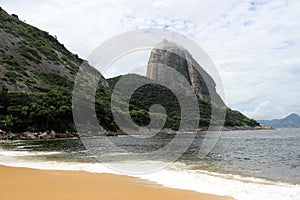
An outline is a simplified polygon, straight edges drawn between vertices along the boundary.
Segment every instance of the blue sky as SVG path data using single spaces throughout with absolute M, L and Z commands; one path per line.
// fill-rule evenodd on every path
M 99 45 L 106 40 L 120 33 L 138 28 L 161 28 L 176 31 L 194 40 L 206 51 L 217 67 L 225 89 L 225 101 L 231 108 L 236 109 L 255 119 L 264 119 L 281 118 L 292 112 L 300 113 L 299 101 L 300 97 L 300 11 L 300 1 L 296 0 L 264 0 L 260 1 L 234 0 L 212 0 L 208 1 L 188 0 L 183 1 L 173 0 L 134 0 L 130 1 L 120 0 L 111 1 L 91 0 L 82 1 L 78 0 L 51 0 L 40 1 L 36 0 L 19 1 L 15 0 L 1 0 L 1 6 L 10 13 L 16 13 L 19 18 L 56 36 L 71 51 L 85 58 Z M 110 76 L 121 72 L 115 71 L 103 75 Z M 140 64 L 147 61 L 146 58 L 135 61 Z

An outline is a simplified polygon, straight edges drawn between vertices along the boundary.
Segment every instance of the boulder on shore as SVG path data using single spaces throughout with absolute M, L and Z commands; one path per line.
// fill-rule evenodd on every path
M 52 137 L 46 132 L 43 133 L 39 135 L 38 136 L 39 139 L 49 139 Z
M 28 132 L 24 133 L 25 139 L 29 140 L 33 140 L 38 138 L 33 134 L 35 133 L 31 133 Z

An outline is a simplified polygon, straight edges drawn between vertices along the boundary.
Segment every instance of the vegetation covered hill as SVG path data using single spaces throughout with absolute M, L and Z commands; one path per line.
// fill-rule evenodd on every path
M 54 130 L 60 132 L 71 131 L 75 131 L 71 107 L 72 91 L 75 77 L 78 70 L 83 61 L 76 55 L 68 51 L 57 39 L 46 32 L 25 23 L 18 19 L 17 15 L 10 15 L 0 8 L 0 129 L 13 132 Z M 106 91 L 103 85 L 98 85 L 102 91 Z
M 258 122 L 260 122 L 262 124 L 274 127 L 275 128 L 300 128 L 300 116 L 294 113 L 291 114 L 282 119 L 263 120 L 258 120 Z
M 48 131 L 53 130 L 58 132 L 75 131 L 72 113 L 72 91 L 76 74 L 83 61 L 76 55 L 68 51 L 57 39 L 46 32 L 25 23 L 18 19 L 17 15 L 10 15 L 0 8 L 0 129 L 13 132 L 36 131 Z M 164 87 L 157 85 L 146 85 L 136 91 L 130 101 L 130 113 L 133 120 L 139 125 L 147 125 L 150 119 L 148 112 L 149 106 L 155 103 L 162 103 L 166 108 L 168 117 L 165 127 L 168 128 L 177 129 L 180 121 L 180 112 L 178 103 L 174 95 Z M 109 88 L 104 77 L 97 90 L 95 106 L 98 119 L 100 123 L 106 130 L 117 131 L 118 127 L 114 122 L 111 111 L 111 96 L 114 85 L 120 77 L 107 80 Z M 230 110 L 226 107 L 227 116 L 225 125 L 230 126 L 255 126 L 259 124 L 255 121 L 248 118 L 237 111 Z M 204 98 L 199 101 L 201 113 L 200 124 L 201 127 L 207 127 L 210 119 L 211 104 L 209 100 Z M 117 99 L 120 104 L 122 104 L 122 99 Z M 143 80 L 147 77 L 139 77 Z
M 0 61 L 1 65 L 0 70 L 2 72 L 1 83 L 5 85 L 10 91 L 15 91 L 38 92 L 47 91 L 53 85 L 61 85 L 67 87 L 71 86 L 70 81 L 74 79 L 77 71 L 83 60 L 78 57 L 67 50 L 63 45 L 59 43 L 57 39 L 46 32 L 22 22 L 16 15 L 9 16 L 4 10 L 0 10 Z
M 130 113 L 133 120 L 138 124 L 144 126 L 148 124 L 150 119 L 148 113 L 150 106 L 154 104 L 160 104 L 166 109 L 167 119 L 165 126 L 165 128 L 169 128 L 176 129 L 179 127 L 181 116 L 179 103 L 175 95 L 167 88 L 163 86 L 154 84 L 148 84 L 139 88 L 135 91 L 131 97 L 130 102 Z M 247 117 L 241 113 L 237 111 L 232 110 L 225 106 L 219 106 L 211 102 L 209 98 L 203 97 L 198 96 L 198 103 L 200 112 L 199 127 L 202 128 L 207 128 L 210 123 L 212 106 L 214 106 L 219 110 L 225 110 L 226 114 L 225 122 L 225 126 L 248 126 L 252 127 L 260 125 L 256 121 Z M 113 89 L 115 85 L 122 76 L 119 76 L 107 80 L 111 88 Z M 122 77 L 132 78 L 141 80 L 141 82 L 145 81 L 146 77 L 141 76 L 134 74 L 129 74 Z M 125 88 L 130 88 L 135 87 L 133 83 L 129 81 L 123 83 L 126 84 Z M 215 122 L 217 125 L 221 123 Z M 193 107 L 189 108 L 193 110 Z

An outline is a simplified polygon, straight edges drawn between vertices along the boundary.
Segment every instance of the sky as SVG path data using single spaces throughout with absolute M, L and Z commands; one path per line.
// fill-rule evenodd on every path
M 86 59 L 90 53 L 103 42 L 118 34 L 140 28 L 160 28 L 178 32 L 193 40 L 202 47 L 212 60 L 217 68 L 224 87 L 226 104 L 233 109 L 238 110 L 250 117 L 256 119 L 265 119 L 282 118 L 291 113 L 300 113 L 300 89 L 300 0 L 263 0 L 259 1 L 249 0 L 187 0 L 183 1 L 173 0 L 115 0 L 109 1 L 105 0 L 47 0 L 43 1 L 35 0 L 0 0 L 0 6 L 10 14 L 15 13 L 22 20 L 54 35 L 72 52 Z M 144 59 L 136 59 L 136 63 L 142 64 L 147 61 L 149 52 L 140 53 L 139 58 L 143 55 Z M 103 73 L 105 77 L 127 72 L 122 69 Z M 123 59 L 123 66 L 129 66 L 130 59 Z

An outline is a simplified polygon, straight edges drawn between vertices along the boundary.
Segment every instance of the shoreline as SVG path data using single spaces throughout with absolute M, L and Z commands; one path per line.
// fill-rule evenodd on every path
M 7 133 L 3 131 L 0 130 L 0 140 L 42 140 L 51 139 L 72 138 L 78 138 L 83 136 L 84 137 L 95 136 L 95 134 L 89 133 L 79 133 L 75 132 L 57 133 L 53 131 L 43 132 L 35 132 L 13 133 Z M 217 126 L 216 130 L 227 131 L 249 130 L 275 130 L 273 127 L 269 126 L 258 126 L 254 127 L 246 126 L 225 126 L 221 128 Z M 105 129 L 103 136 L 110 136 L 127 135 L 119 131 L 115 132 L 107 131 Z M 176 131 L 168 129 L 163 129 L 158 133 L 176 133 Z M 201 132 L 208 131 L 208 129 L 206 128 L 199 128 L 198 127 L 197 132 Z M 212 129 L 210 130 L 213 130 L 213 126 Z
M 46 200 L 50 199 L 75 200 L 89 199 L 130 200 L 153 199 L 160 200 L 166 199 L 179 200 L 191 200 L 195 199 L 200 200 L 233 200 L 233 198 L 201 193 L 195 192 L 197 191 L 168 188 L 150 181 L 144 180 L 137 178 L 123 175 L 105 174 L 94 173 L 82 171 L 43 170 L 27 168 L 11 167 L 0 165 L 0 178 L 1 176 L 0 188 L 1 198 L 8 200 L 15 200 L 20 199 L 37 200 L 41 199 Z

